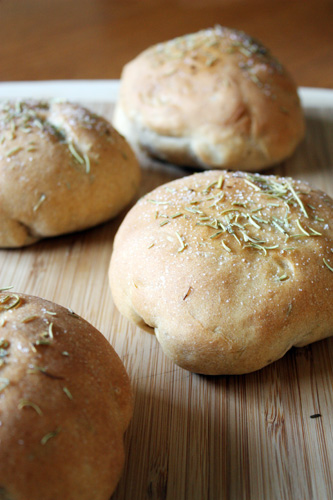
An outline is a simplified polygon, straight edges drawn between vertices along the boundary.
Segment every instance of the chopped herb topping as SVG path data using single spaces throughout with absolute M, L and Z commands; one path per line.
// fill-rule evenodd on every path
M 62 376 L 56 375 L 51 373 L 45 369 L 45 368 L 33 365 L 27 370 L 28 375 L 29 374 L 35 374 L 40 373 L 50 378 L 58 380 L 62 380 L 65 378 Z
M 180 227 L 176 219 L 182 216 L 189 220 L 191 225 L 207 228 L 207 241 L 220 239 L 222 249 L 229 253 L 233 253 L 233 245 L 229 243 L 231 235 L 241 248 L 256 251 L 265 256 L 272 251 L 294 250 L 297 246 L 285 246 L 290 237 L 295 240 L 324 236 L 325 226 L 319 225 L 320 221 L 325 222 L 316 212 L 319 208 L 307 203 L 312 190 L 289 178 L 277 177 L 246 173 L 235 173 L 220 176 L 206 186 L 184 187 L 179 191 L 175 188 L 166 187 L 173 195 L 180 194 L 169 199 L 148 199 L 149 203 L 156 205 L 164 205 L 163 213 L 155 212 L 155 217 L 161 227 L 171 223 L 175 224 L 175 228 Z M 183 252 L 190 244 L 185 242 L 179 231 L 175 231 L 180 246 L 177 252 Z M 280 281 L 286 281 L 291 276 L 282 275 L 276 278 Z M 310 220 L 315 221 L 312 228 Z M 244 184 L 242 189 L 242 183 L 247 184 L 244 191 Z M 165 238 L 170 239 L 170 232 Z M 331 263 L 327 266 L 331 270 Z
M 67 308 L 67 309 L 71 315 L 77 318 L 80 318 L 80 316 L 75 313 L 71 308 Z
M 57 313 L 52 311 L 45 310 L 45 314 L 52 315 L 54 316 L 58 314 Z
M 41 205 L 46 199 L 46 195 L 44 194 L 42 194 L 39 199 L 37 203 L 36 204 L 35 206 L 34 204 L 33 210 L 34 212 L 38 210 Z
M 326 267 L 332 272 L 333 272 L 333 267 L 329 265 L 328 261 L 324 258 L 323 257 L 323 261 Z
M 183 300 L 187 300 L 186 299 L 193 290 L 193 289 L 190 285 L 186 293 L 183 298 Z
M 182 238 L 176 230 L 176 235 L 180 243 L 180 247 L 178 248 L 178 252 L 182 252 L 186 247 L 187 246 L 184 242 Z
M 41 445 L 46 445 L 46 444 L 50 439 L 55 437 L 60 433 L 61 429 L 62 428 L 59 428 L 54 431 L 52 431 L 45 435 L 43 437 L 41 440 Z
M 7 310 L 15 308 L 19 306 L 21 301 L 20 297 L 16 294 L 12 294 L 14 295 L 8 295 L 0 299 L 0 311 L 3 310 Z
M 71 400 L 73 399 L 73 397 L 71 393 L 67 387 L 63 387 L 63 390 L 67 397 Z
M 18 405 L 18 409 L 21 410 L 26 407 L 30 407 L 34 409 L 38 415 L 42 416 L 43 415 L 42 411 L 38 405 L 26 399 L 21 399 Z
M 28 323 L 32 321 L 33 321 L 39 317 L 36 315 L 30 315 L 32 316 L 28 316 L 20 321 L 23 323 Z
M 19 146 L 18 146 L 16 147 L 15 147 L 8 151 L 6 154 L 7 157 L 11 157 L 18 153 L 19 152 L 23 150 L 23 147 Z
M 0 377 L 0 394 L 10 383 L 9 379 L 4 377 Z

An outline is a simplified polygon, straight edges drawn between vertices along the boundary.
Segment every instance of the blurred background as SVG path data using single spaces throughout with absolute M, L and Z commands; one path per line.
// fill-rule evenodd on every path
M 180 35 L 218 24 L 240 29 L 263 41 L 289 70 L 298 85 L 305 86 L 333 88 L 333 0 L 142 0 L 0 0 L 0 81 L 72 79 L 118 79 L 124 64 L 150 45 Z

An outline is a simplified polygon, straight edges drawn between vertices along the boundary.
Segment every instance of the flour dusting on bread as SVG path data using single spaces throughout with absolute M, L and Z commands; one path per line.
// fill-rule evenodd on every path
M 190 370 L 206 374 L 244 373 L 258 369 L 279 358 L 292 346 L 301 346 L 333 334 L 331 307 L 333 296 L 333 231 L 331 224 L 333 213 L 333 201 L 327 194 L 311 188 L 307 183 L 287 178 L 239 172 L 210 171 L 182 178 L 160 187 L 145 196 L 127 215 L 116 236 L 110 268 L 110 284 L 116 305 L 124 315 L 146 329 L 153 328 L 164 350 L 176 363 Z

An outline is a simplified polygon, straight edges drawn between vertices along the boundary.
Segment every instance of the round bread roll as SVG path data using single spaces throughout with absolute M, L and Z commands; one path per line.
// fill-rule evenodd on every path
M 78 105 L 62 102 L 7 102 L 0 105 L 0 247 L 18 247 L 30 244 L 42 238 L 81 230 L 98 224 L 116 215 L 130 202 L 137 190 L 140 179 L 140 169 L 134 154 L 125 139 L 117 133 L 107 121 Z
M 149 156 L 180 165 L 207 168 L 223 168 L 255 171 L 277 163 L 291 155 L 304 135 L 304 119 L 295 85 L 288 73 L 261 43 L 240 31 L 218 26 L 156 45 L 146 50 L 125 66 L 122 74 L 119 100 L 116 106 L 113 124 L 125 136 L 135 149 Z
M 145 196 L 128 213 L 116 235 L 109 276 L 114 301 L 121 313 L 141 327 L 154 332 L 166 355 L 183 368 L 195 372 L 209 375 L 246 373 L 259 369 L 280 358 L 293 346 L 300 347 L 333 334 L 333 230 L 331 222 L 333 217 L 333 200 L 323 192 L 311 189 L 306 183 L 287 178 L 239 172 L 223 172 L 215 170 L 193 175 L 165 184 Z
M 122 362 L 104 336 L 90 324 L 69 310 L 53 303 L 36 297 L 8 292 L 0 292 L 0 500 L 53 500 L 57 499 L 76 500 L 108 500 L 119 480 L 124 462 L 123 436 L 132 415 L 132 395 L 128 377 Z

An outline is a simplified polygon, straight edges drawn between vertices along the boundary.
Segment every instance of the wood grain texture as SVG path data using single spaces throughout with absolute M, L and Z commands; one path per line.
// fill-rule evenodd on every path
M 129 324 L 115 309 L 108 286 L 107 273 L 115 233 L 125 213 L 114 220 L 88 231 L 42 241 L 23 250 L 0 250 L 0 286 L 14 285 L 14 290 L 40 296 L 71 308 L 98 328 L 110 341 L 124 362 L 131 379 L 135 396 L 134 415 L 125 439 L 127 457 L 123 476 L 112 499 L 119 500 L 328 500 L 333 499 L 333 426 L 331 417 L 333 406 L 333 337 L 301 349 L 293 349 L 279 361 L 257 372 L 245 376 L 209 377 L 192 374 L 176 366 L 165 357 L 155 337 Z M 333 195 L 333 108 L 307 108 L 307 137 L 293 157 L 269 172 L 291 175 L 307 180 Z M 145 168 L 141 195 L 160 184 L 185 174 L 185 170 Z M 86 103 L 96 111 L 111 117 L 112 103 L 99 104 L 92 102 Z M 318 418 L 310 417 L 320 413 Z
M 0 0 L 0 80 L 7 81 L 22 80 L 119 78 L 123 65 L 150 45 L 181 35 L 219 24 L 243 30 L 263 41 L 290 71 L 298 85 L 333 88 L 333 32 L 332 27 L 333 5 L 331 0 L 276 0 L 272 1 L 260 0 L 61 0 Z

